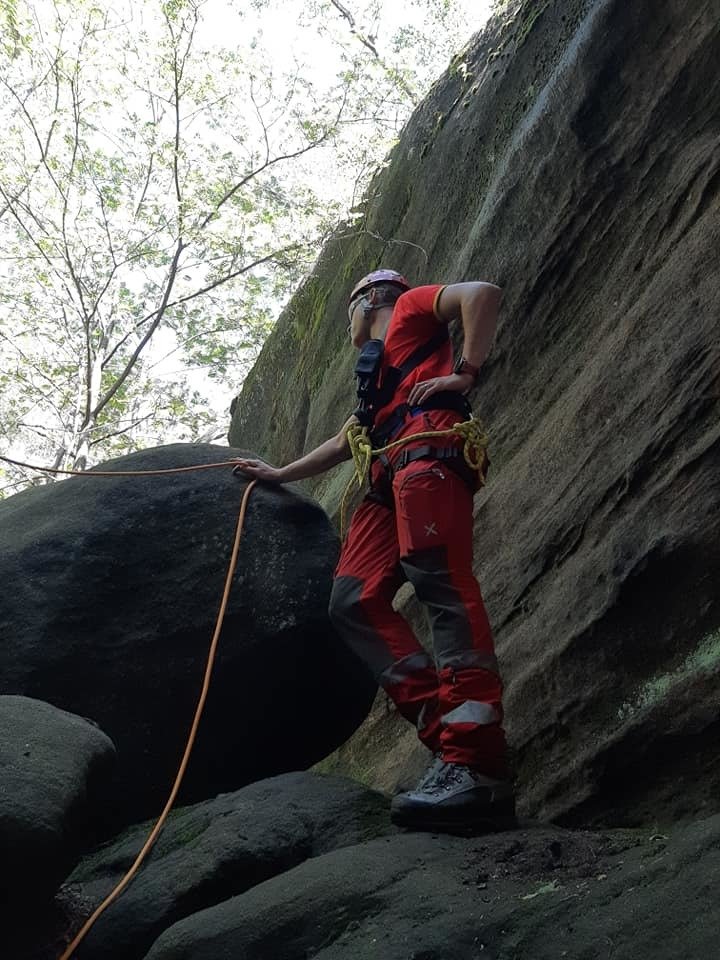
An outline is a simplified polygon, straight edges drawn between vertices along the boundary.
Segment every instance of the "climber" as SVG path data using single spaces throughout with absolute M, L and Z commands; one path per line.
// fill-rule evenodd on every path
M 443 831 L 499 829 L 514 824 L 514 800 L 502 721 L 502 689 L 489 622 L 472 565 L 473 498 L 479 475 L 468 467 L 462 455 L 462 438 L 415 439 L 373 460 L 370 491 L 354 513 L 335 573 L 329 612 L 339 632 L 364 661 L 435 758 L 414 790 L 395 796 L 391 809 L 392 821 L 405 827 Z M 361 351 L 357 368 L 359 407 L 336 435 L 299 459 L 277 469 L 259 460 L 239 459 L 237 469 L 252 477 L 281 484 L 314 476 L 351 457 L 347 430 L 359 422 L 369 425 L 374 448 L 423 432 L 448 429 L 470 414 L 465 395 L 474 387 L 494 337 L 502 291 L 491 283 L 477 282 L 412 287 L 395 270 L 381 269 L 367 275 L 353 287 L 348 306 L 348 330 L 353 346 Z M 425 652 L 403 617 L 393 609 L 392 600 L 403 581 L 409 580 L 430 615 L 434 658 Z M 459 316 L 464 332 L 464 354 L 455 366 L 447 323 Z

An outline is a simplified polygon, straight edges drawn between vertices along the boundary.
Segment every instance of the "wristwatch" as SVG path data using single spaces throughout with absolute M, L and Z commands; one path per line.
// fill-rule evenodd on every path
M 479 377 L 480 368 L 472 364 L 462 356 L 455 365 L 453 372 L 457 374 L 470 374 L 473 378 L 473 385 L 475 385 Z

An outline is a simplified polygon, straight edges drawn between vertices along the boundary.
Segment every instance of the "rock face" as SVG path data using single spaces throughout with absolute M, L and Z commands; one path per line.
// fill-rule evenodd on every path
M 12 912 L 29 906 L 42 907 L 52 896 L 92 837 L 93 803 L 101 798 L 102 787 L 107 786 L 116 758 L 114 745 L 98 728 L 83 718 L 69 714 L 40 701 L 18 696 L 0 696 L 0 862 L 2 866 L 0 877 L 0 913 L 6 926 Z
M 95 720 L 119 748 L 118 786 L 107 815 L 126 823 L 159 812 L 173 782 L 197 701 L 228 563 L 244 483 L 224 468 L 162 477 L 109 479 L 85 477 L 27 491 L 0 504 L 0 692 L 37 697 Z M 361 665 L 332 632 L 325 613 L 338 540 L 321 509 L 291 490 L 258 486 L 251 493 L 240 556 L 203 720 L 178 804 L 208 797 L 267 775 L 308 766 L 342 743 L 362 719 L 372 699 L 373 686 Z M 208 445 L 175 445 L 132 455 L 105 465 L 109 469 L 147 470 L 221 461 L 241 452 Z
M 606 837 L 554 828 L 533 829 L 473 840 L 438 836 L 408 835 L 379 839 L 317 857 L 232 899 L 177 923 L 158 939 L 145 960 L 217 960 L 222 957 L 262 960 L 347 960 L 481 960 L 486 957 L 555 960 L 559 957 L 673 960 L 679 956 L 700 960 L 716 954 L 719 910 L 714 892 L 720 873 L 720 816 L 665 836 Z
M 80 957 L 139 956 L 149 946 L 146 960 L 305 960 L 477 960 L 487 957 L 701 960 L 717 955 L 720 797 L 720 350 L 719 338 L 720 196 L 720 23 L 712 0 L 566 0 L 509 0 L 422 105 L 370 193 L 363 220 L 339 231 L 277 325 L 236 405 L 229 441 L 283 463 L 334 433 L 352 406 L 352 352 L 344 341 L 346 291 L 353 279 L 382 262 L 422 282 L 482 278 L 499 282 L 507 291 L 497 342 L 473 398 L 493 437 L 490 483 L 477 500 L 477 564 L 507 681 L 507 726 L 516 755 L 523 810 L 573 824 L 645 821 L 652 829 L 602 833 L 538 826 L 475 840 L 384 832 L 384 802 L 349 784 L 294 774 L 176 813 L 144 873 L 81 947 Z M 0 505 L 0 674 L 4 690 L 40 696 L 98 720 L 121 748 L 124 815 L 148 813 L 164 799 L 192 715 L 243 484 L 222 472 L 155 480 L 79 480 L 17 496 Z M 366 676 L 328 629 L 325 608 L 337 542 L 317 507 L 285 489 L 254 492 L 241 560 L 208 707 L 184 796 L 184 802 L 317 759 L 344 739 L 363 715 L 370 693 Z M 422 758 L 413 733 L 382 705 L 327 765 L 391 788 L 416 774 Z M 97 901 L 128 864 L 140 841 L 135 829 L 82 865 L 68 898 Z M 144 468 L 226 459 L 233 450 L 180 446 L 125 459 L 122 465 Z M 336 515 L 349 466 L 309 486 Z M 420 610 L 405 590 L 399 607 L 426 637 Z M 657 826 L 694 815 L 695 823 Z
M 367 841 L 390 831 L 387 799 L 348 780 L 295 772 L 253 784 L 237 792 L 175 811 L 143 868 L 124 895 L 102 915 L 76 954 L 80 960 L 141 960 L 159 934 L 180 919 L 239 894 L 265 880 L 334 849 Z M 86 904 L 88 913 L 107 896 L 135 859 L 152 825 L 146 824 L 129 830 L 124 836 L 82 863 L 69 880 L 69 888 Z
M 326 248 L 314 273 L 288 306 L 238 398 L 229 441 L 256 448 L 272 462 L 285 462 L 334 433 L 353 406 L 353 351 L 345 342 L 344 302 L 352 280 L 376 265 L 393 266 L 419 283 L 480 278 L 501 283 L 506 296 L 497 341 L 472 400 L 491 434 L 491 480 L 476 502 L 477 569 L 496 634 L 499 658 L 507 681 L 506 714 L 524 811 L 574 822 L 634 822 L 718 809 L 720 724 L 720 354 L 718 339 L 720 244 L 720 113 L 720 29 L 715 2 L 584 0 L 556 4 L 517 1 L 505 4 L 420 107 L 369 195 L 363 221 L 341 230 Z M 382 719 L 382 707 L 335 760 L 335 767 L 389 788 L 406 781 L 419 763 L 414 733 Z M 349 469 L 341 469 L 310 487 L 334 515 Z M 417 616 L 407 598 L 401 612 Z

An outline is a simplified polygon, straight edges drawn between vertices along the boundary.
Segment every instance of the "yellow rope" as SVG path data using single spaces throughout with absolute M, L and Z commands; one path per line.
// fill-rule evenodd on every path
M 488 436 L 484 430 L 480 421 L 473 416 L 470 420 L 456 423 L 450 429 L 420 432 L 409 435 L 380 448 L 373 449 L 368 433 L 368 428 L 354 425 L 347 430 L 347 438 L 356 470 L 347 485 L 341 501 L 341 537 L 345 536 L 347 500 L 352 488 L 353 482 L 357 482 L 357 488 L 361 489 L 365 486 L 371 467 L 372 457 L 394 450 L 408 443 L 423 439 L 446 437 L 464 437 L 463 454 L 466 462 L 471 469 L 477 470 L 480 486 L 484 486 L 486 480 Z

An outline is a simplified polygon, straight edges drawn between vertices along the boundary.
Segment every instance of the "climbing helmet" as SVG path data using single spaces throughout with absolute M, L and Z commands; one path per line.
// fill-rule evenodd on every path
M 374 286 L 378 284 L 388 283 L 393 284 L 405 290 L 410 290 L 410 285 L 406 278 L 396 271 L 391 269 L 381 268 L 370 273 L 357 282 L 352 291 L 349 297 L 348 304 L 352 303 L 354 300 Z

